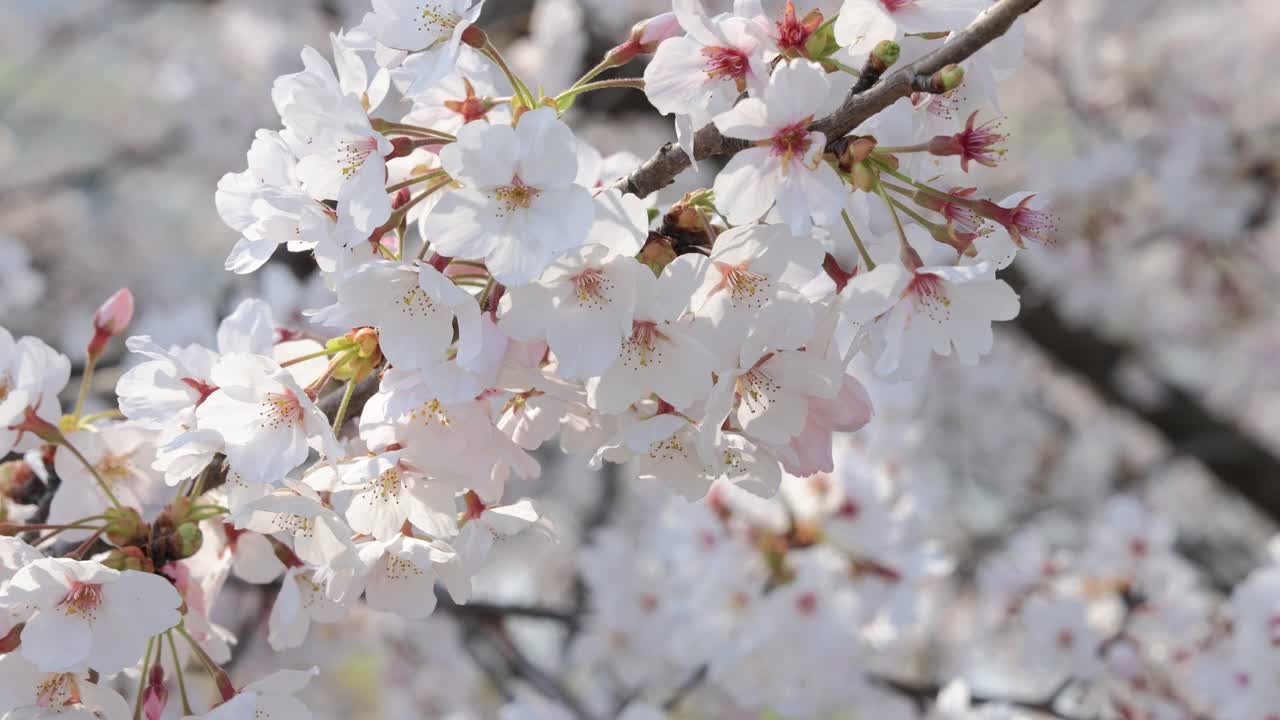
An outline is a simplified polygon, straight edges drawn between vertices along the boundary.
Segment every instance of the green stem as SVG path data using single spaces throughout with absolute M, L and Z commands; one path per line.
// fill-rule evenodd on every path
M 174 628 L 188 643 L 194 653 L 214 679 L 220 693 L 225 701 L 234 697 L 235 691 L 228 674 L 212 660 L 195 639 L 189 633 L 181 623 Z
M 618 78 L 592 82 L 573 87 L 563 92 L 555 98 L 557 105 L 580 94 L 597 90 L 611 88 L 633 88 L 643 90 L 645 86 L 643 78 Z
M 415 184 L 447 175 L 446 171 L 442 169 L 437 169 L 422 175 L 409 178 L 399 183 L 394 184 L 386 188 L 386 192 L 391 193 L 397 192 L 402 189 L 409 187 Z
M 481 52 L 485 55 L 499 67 L 509 80 L 517 96 L 526 107 L 531 108 L 536 107 L 536 100 L 529 89 L 514 71 L 509 67 L 501 53 L 491 42 L 487 42 Z
M 604 72 L 614 66 L 608 59 L 604 59 L 599 64 L 592 68 L 570 87 L 571 90 L 586 84 Z
M 919 224 L 930 229 L 935 228 L 937 224 L 929 220 L 913 210 L 905 204 L 895 200 L 889 200 L 895 207 L 905 213 Z
M 483 311 L 486 307 L 488 299 L 492 291 L 495 284 L 495 281 L 491 276 L 485 285 L 478 299 L 478 303 Z
M 901 250 L 904 254 L 915 251 L 911 247 L 893 201 L 889 198 L 885 189 L 877 177 L 875 180 L 875 188 L 877 192 L 887 205 L 894 222 L 900 241 L 900 246 Z
M 340 352 L 347 348 L 331 349 L 326 348 L 320 351 L 297 357 L 285 361 L 280 364 L 281 367 L 287 367 L 309 360 L 330 355 Z
M 72 427 L 77 426 L 82 409 L 87 397 L 96 365 L 97 359 L 94 355 L 90 354 L 87 358 L 83 373 L 76 404 L 72 413 Z
M 86 415 L 79 419 L 79 424 L 84 425 L 90 424 L 99 420 L 125 418 L 124 414 L 119 409 L 114 409 Z
M 183 707 L 183 711 L 185 715 L 191 715 L 192 713 L 186 689 L 184 675 L 180 660 L 172 634 L 172 630 L 165 632 L 172 655 Z
M 144 657 L 138 690 L 136 696 L 133 715 L 133 720 L 140 720 L 141 714 L 143 697 L 148 678 L 148 669 L 150 665 L 151 656 L 156 637 L 155 635 L 148 639 Z
M 870 256 L 860 237 L 856 231 L 846 210 L 842 209 L 841 214 L 843 221 L 855 244 L 868 270 L 874 270 L 876 265 Z
M 972 204 L 967 201 L 931 187 L 912 178 L 896 170 L 872 156 L 868 158 L 882 173 L 886 173 L 928 194 L 943 200 L 968 207 Z
M 835 67 L 839 70 L 856 77 L 861 77 L 861 72 L 860 71 L 844 64 L 831 57 L 827 57 L 820 60 L 824 64 L 829 64 Z
M 121 504 L 105 481 L 101 477 L 95 467 L 85 458 L 83 454 L 64 438 L 62 443 L 63 447 L 67 448 L 89 472 L 95 480 L 103 492 L 116 508 L 123 508 Z
M 451 142 L 456 141 L 455 135 L 440 131 L 408 124 L 385 121 L 377 121 L 374 129 L 385 134 L 387 132 L 422 136 L 430 138 L 436 138 L 444 141 Z
M 339 432 L 345 418 L 355 387 L 355 380 L 352 379 L 347 381 L 341 401 L 334 418 L 333 429 L 335 435 Z
M 898 146 L 877 146 L 873 151 L 879 153 L 896 154 L 920 152 L 929 150 L 929 143 L 925 142 L 914 145 Z

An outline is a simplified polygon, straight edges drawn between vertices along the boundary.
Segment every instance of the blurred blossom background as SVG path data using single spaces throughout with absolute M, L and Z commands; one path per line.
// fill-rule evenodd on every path
M 1170 520 L 1197 591 L 1220 599 L 1267 555 L 1280 509 L 1280 97 L 1273 89 L 1280 52 L 1280 7 L 1271 0 L 1048 0 L 1026 17 L 1025 65 L 1001 90 L 1008 157 L 999 167 L 974 171 L 985 186 L 1034 190 L 1049 198 L 1061 225 L 1055 246 L 1026 251 L 1004 276 L 1023 296 L 1023 315 L 997 327 L 997 349 L 973 369 L 936 357 L 932 378 L 915 386 L 872 385 L 877 420 L 843 444 L 899 458 L 894 471 L 945 524 L 928 530 L 954 571 L 921 608 L 920 633 L 899 655 L 903 667 L 965 671 L 992 687 L 1026 688 L 998 652 L 975 656 L 984 572 L 1012 538 L 1032 528 L 1067 549 L 1086 544 L 1092 520 L 1133 498 Z M 131 334 L 149 334 L 162 344 L 212 342 L 217 321 L 244 296 L 264 296 L 286 322 L 301 324 L 300 310 L 328 304 L 327 291 L 296 259 L 280 253 L 261 273 L 238 277 L 222 269 L 236 235 L 217 218 L 212 192 L 223 173 L 241 171 L 254 130 L 279 124 L 269 96 L 273 78 L 298 69 L 303 44 L 330 55 L 328 32 L 358 23 L 367 0 L 5 0 L 0 8 L 0 323 L 16 334 L 36 334 L 80 362 L 94 306 L 120 286 L 133 289 L 139 309 Z M 319 718 L 492 717 L 505 698 L 488 674 L 502 657 L 472 624 L 441 615 L 416 623 L 361 611 L 314 632 L 306 645 L 279 659 L 278 666 L 321 665 L 324 675 L 304 696 Z M 596 564 L 622 563 L 657 591 L 683 596 L 696 582 L 655 571 L 643 547 L 671 515 L 668 490 L 602 476 L 544 446 L 542 479 L 510 493 L 542 498 L 560 539 L 508 543 L 482 575 L 480 598 L 579 608 L 589 593 L 619 605 L 645 583 L 602 597 Z M 481 23 L 525 77 L 551 91 L 566 88 L 639 20 L 670 8 L 660 0 L 489 0 Z M 568 121 L 605 155 L 625 150 L 643 158 L 671 137 L 671 127 L 634 92 L 612 90 L 585 96 Z M 629 653 L 601 630 L 513 619 L 508 629 L 543 667 L 584 666 Z M 241 636 L 232 675 L 276 666 L 261 630 L 271 598 L 244 585 L 229 591 L 221 622 Z M 584 694 L 617 695 L 640 680 L 682 678 L 687 670 L 668 658 L 578 680 Z M 103 407 L 127 361 L 116 343 L 93 389 Z M 710 182 L 688 172 L 663 200 Z M 682 710 L 693 718 L 709 699 L 693 692 Z

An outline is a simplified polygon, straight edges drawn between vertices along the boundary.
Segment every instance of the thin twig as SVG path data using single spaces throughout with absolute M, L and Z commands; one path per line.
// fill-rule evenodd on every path
M 863 122 L 912 92 L 924 89 L 922 82 L 945 66 L 962 62 L 1008 31 L 1019 16 L 1038 5 L 1041 0 L 999 0 L 963 30 L 956 32 L 942 47 L 886 76 L 865 92 L 851 94 L 833 114 L 811 124 L 810 130 L 824 133 L 829 142 L 842 138 Z M 613 185 L 622 192 L 644 197 L 670 184 L 678 174 L 691 166 L 692 160 L 678 145 L 667 143 L 632 173 Z M 724 137 L 712 123 L 697 131 L 693 145 L 695 159 L 700 160 L 715 156 L 733 155 L 751 146 L 748 141 Z

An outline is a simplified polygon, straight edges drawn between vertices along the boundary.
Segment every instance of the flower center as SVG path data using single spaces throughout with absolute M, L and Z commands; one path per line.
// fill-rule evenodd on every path
M 450 423 L 450 418 L 448 413 L 438 399 L 431 399 L 423 404 L 421 407 L 412 411 L 407 415 L 410 420 L 421 419 L 424 426 L 430 426 L 434 420 L 441 426 L 448 426 Z
M 444 106 L 449 110 L 461 116 L 464 123 L 486 118 L 490 105 L 482 98 L 476 96 L 473 86 L 469 79 L 464 78 L 465 94 L 464 99 L 444 101 Z
M 434 312 L 434 304 L 428 295 L 419 286 L 413 285 L 400 298 L 399 308 L 401 313 L 410 317 L 427 316 Z
M 7 374 L 0 374 L 0 401 L 6 400 L 12 388 L 12 382 Z
M 392 581 L 396 581 L 410 579 L 414 577 L 423 575 L 423 571 L 416 565 L 409 561 L 387 553 L 385 557 L 385 579 Z
M 118 455 L 107 453 L 102 456 L 94 466 L 103 481 L 110 487 L 114 487 L 132 476 L 132 469 L 129 461 L 130 457 L 128 454 Z
M 891 13 L 902 9 L 914 3 L 916 0 L 881 0 L 882 4 L 886 10 Z
M 613 283 L 606 277 L 601 268 L 588 268 L 572 278 L 573 289 L 581 304 L 594 309 L 601 309 L 610 302 L 608 291 L 613 288 Z
M 58 607 L 68 615 L 79 615 L 91 622 L 95 619 L 97 610 L 102 602 L 102 585 L 96 584 L 82 583 L 78 581 L 73 581 L 69 591 L 59 603 Z
M 633 328 L 630 338 L 624 343 L 623 354 L 623 362 L 625 366 L 634 370 L 643 367 L 647 367 L 651 361 L 660 360 L 662 354 L 658 349 L 657 341 L 664 337 L 657 327 L 656 323 L 645 321 L 633 321 Z
M 749 270 L 747 262 L 734 265 L 717 261 L 712 264 L 721 274 L 721 278 L 713 290 L 713 293 L 726 289 L 736 303 L 743 304 L 756 308 L 762 307 L 766 300 L 766 291 L 770 285 L 769 280 L 766 276 Z
M 312 518 L 292 513 L 278 513 L 272 521 L 272 525 L 276 532 L 287 532 L 296 536 L 309 537 L 313 534 L 313 522 Z
M 379 500 L 399 504 L 399 498 L 402 482 L 399 476 L 398 469 L 393 467 L 368 482 L 366 486 L 366 490 L 373 492 Z
M 796 155 L 803 159 L 811 144 L 808 126 L 813 118 L 809 117 L 788 125 L 775 132 L 771 140 L 772 154 L 781 157 L 782 170 L 785 173 Z
M 82 702 L 73 676 L 69 673 L 60 673 L 44 677 L 46 678 L 36 686 L 36 706 L 50 708 L 60 708 Z
M 782 387 L 760 368 L 760 363 L 739 377 L 737 381 L 737 389 L 743 403 L 754 413 L 760 413 L 768 409 L 770 396 L 777 393 Z
M 438 3 L 419 3 L 417 9 L 420 13 L 414 20 L 415 24 L 419 30 L 432 35 L 441 36 L 449 36 L 462 17 L 454 13 L 442 10 Z
M 1057 229 L 1055 216 L 1050 213 L 1033 209 L 1025 205 L 1032 197 L 1028 197 L 1021 202 L 1011 210 L 1011 223 L 1018 231 L 1021 236 L 1027 236 L 1042 244 L 1053 244 L 1055 234 Z
M 938 276 L 928 273 L 917 272 L 907 286 L 906 293 L 911 297 L 914 307 L 934 319 L 940 321 L 949 319 L 951 300 L 946 293 L 944 284 Z
M 372 137 L 367 137 L 348 140 L 339 141 L 337 163 L 344 180 L 347 180 L 354 176 L 377 147 L 377 139 Z
M 797 18 L 796 11 L 792 0 L 788 0 L 781 18 L 775 22 L 778 32 L 777 46 L 784 52 L 791 50 L 803 53 L 807 42 L 812 33 L 823 23 L 823 17 L 820 11 L 815 10 L 811 11 L 802 19 Z
M 706 59 L 704 69 L 708 78 L 716 79 L 725 78 L 733 79 L 736 83 L 740 92 L 746 90 L 745 77 L 750 69 L 750 65 L 747 55 L 742 51 L 736 48 L 724 47 L 705 47 L 700 51 Z
M 501 203 L 503 210 L 498 214 L 501 216 L 520 209 L 528 209 L 536 198 L 541 195 L 541 190 L 526 184 L 517 176 L 513 178 L 511 184 L 498 188 L 496 192 L 496 199 Z
M 281 393 L 267 393 L 266 398 L 259 406 L 259 414 L 260 420 L 266 427 L 274 430 L 296 426 L 302 422 L 303 410 L 300 400 L 294 392 L 287 388 L 283 388 Z

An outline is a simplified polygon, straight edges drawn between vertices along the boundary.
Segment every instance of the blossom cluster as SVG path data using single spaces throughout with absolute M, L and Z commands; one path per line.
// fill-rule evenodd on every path
M 950 570 L 906 480 L 851 450 L 846 435 L 880 423 L 869 387 L 919 380 L 938 356 L 974 365 L 994 347 L 993 323 L 1016 317 L 1020 300 L 998 273 L 1026 249 L 1052 242 L 1055 219 L 1031 192 L 995 199 L 979 175 L 1004 157 L 995 86 L 1018 66 L 1018 31 L 911 84 L 914 90 L 859 126 L 829 137 L 821 122 L 898 65 L 946 46 L 986 7 L 970 0 L 765 4 L 743 0 L 719 15 L 690 0 L 642 23 L 576 84 L 551 97 L 527 86 L 477 24 L 482 3 L 465 0 L 376 0 L 359 26 L 332 36 L 332 62 L 307 47 L 300 71 L 277 78 L 271 93 L 281 127 L 257 131 L 244 171 L 224 176 L 214 198 L 221 217 L 238 234 L 225 268 L 249 275 L 283 252 L 309 255 L 329 297 L 294 324 L 257 299 L 242 302 L 219 326 L 215 346 L 164 347 L 143 334 L 124 340 L 135 362 L 117 381 L 115 409 L 84 413 L 85 388 L 109 341 L 125 334 L 134 310 L 126 290 L 95 313 L 79 399 L 66 415 L 58 398 L 71 379 L 71 361 L 38 339 L 0 331 L 0 449 L 24 454 L 10 467 L 7 494 L 49 498 L 42 518 L 15 522 L 0 548 L 0 718 L 38 717 L 65 710 L 100 717 L 149 717 L 309 717 L 298 695 L 313 672 L 288 669 L 237 687 L 224 669 L 236 637 L 212 618 L 216 600 L 231 582 L 272 589 L 266 641 L 278 652 L 303 645 L 315 625 L 336 623 L 361 607 L 414 620 L 466 603 L 495 546 L 528 532 L 557 535 L 537 499 L 515 497 L 506 486 L 540 475 L 539 450 L 554 442 L 583 465 L 624 464 L 635 483 L 675 494 L 641 549 L 606 528 L 579 560 L 592 600 L 592 623 L 574 649 L 586 664 L 607 658 L 628 688 L 674 688 L 703 673 L 733 708 L 805 717 L 894 691 L 883 669 L 923 608 L 919 591 Z M 579 96 L 612 88 L 639 89 L 658 113 L 674 116 L 675 145 L 694 158 L 698 135 L 709 130 L 741 145 L 707 187 L 663 200 L 628 183 L 640 159 L 600 153 L 569 127 Z M 1088 633 L 1071 583 L 992 576 L 992 594 L 1034 626 L 1034 654 L 1058 660 L 1070 679 L 1115 643 Z M 506 717 L 555 717 L 566 698 L 513 700 Z M 969 713 L 967 689 L 953 684 L 937 700 L 940 711 Z M 596 78 L 651 54 L 642 78 Z M 210 697 L 188 698 L 190 667 L 213 682 Z M 1154 556 L 1170 542 L 1158 528 L 1139 538 Z M 635 718 L 663 716 L 658 707 L 633 701 L 624 713 Z M 1119 599 L 1141 590 L 1128 567 Z M 1115 526 L 1142 522 L 1117 503 Z

